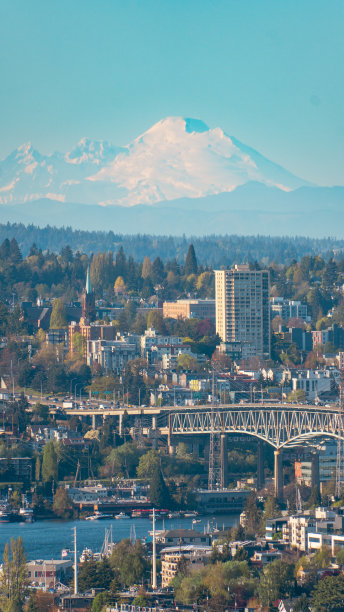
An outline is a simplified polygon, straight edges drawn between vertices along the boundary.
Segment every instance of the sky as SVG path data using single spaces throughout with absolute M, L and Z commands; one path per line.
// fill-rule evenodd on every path
M 211 127 L 217 126 L 299 176 L 321 185 L 344 184 L 344 115 L 343 110 L 344 78 L 344 0 L 14 0 L 0 0 L 0 159 L 4 157 L 19 145 L 29 140 L 42 153 L 71 150 L 82 137 L 108 140 L 116 145 L 125 145 L 162 118 L 171 115 L 200 118 Z

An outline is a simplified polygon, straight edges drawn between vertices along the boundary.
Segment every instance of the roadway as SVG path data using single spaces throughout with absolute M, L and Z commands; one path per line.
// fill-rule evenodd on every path
M 78 403 L 72 408 L 64 408 L 63 405 L 66 400 L 74 403 L 74 399 L 68 400 L 59 399 L 55 402 L 50 398 L 38 396 L 30 396 L 29 403 L 30 407 L 38 402 L 44 405 L 48 405 L 52 415 L 56 412 L 56 408 L 63 409 L 66 415 L 86 417 L 95 415 L 104 416 L 122 416 L 126 411 L 129 415 L 138 416 L 146 415 L 152 416 L 161 414 L 167 412 L 180 412 L 207 411 L 211 410 L 211 404 L 191 405 L 192 406 L 178 405 L 154 406 L 121 404 L 120 406 L 108 403 L 101 400 L 93 400 L 89 403 L 87 402 L 82 405 Z M 328 411 L 338 412 L 338 405 L 334 404 L 330 405 L 317 405 L 272 401 L 264 401 L 262 402 L 246 402 L 234 404 L 215 404 L 216 410 L 259 410 L 264 409 L 269 410 L 273 409 L 313 411 L 318 410 L 319 412 Z

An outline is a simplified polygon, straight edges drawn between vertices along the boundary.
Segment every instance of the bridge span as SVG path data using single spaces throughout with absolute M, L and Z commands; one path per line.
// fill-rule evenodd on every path
M 173 437 L 219 433 L 224 437 L 228 434 L 244 434 L 252 436 L 271 445 L 274 449 L 275 460 L 274 465 L 275 491 L 276 497 L 281 497 L 283 488 L 282 459 L 282 451 L 287 448 L 304 445 L 315 437 L 331 437 L 344 440 L 344 428 L 343 417 L 337 406 L 325 407 L 295 404 L 267 403 L 254 403 L 252 404 L 238 404 L 218 405 L 212 408 L 208 405 L 202 405 L 186 407 L 174 406 L 153 407 L 125 406 L 113 408 L 87 408 L 66 410 L 66 414 L 91 417 L 94 427 L 97 415 L 101 415 L 104 419 L 108 416 L 116 416 L 119 420 L 119 428 L 121 432 L 123 416 L 125 413 L 141 421 L 142 432 L 156 431 L 160 436 L 167 436 L 169 448 L 173 448 Z
M 215 407 L 212 411 L 209 407 L 205 410 L 185 410 L 171 411 L 168 418 L 169 435 L 195 434 L 216 432 L 221 433 L 242 433 L 256 437 L 268 443 L 276 449 L 280 449 L 284 447 L 299 445 L 313 437 L 320 436 L 329 436 L 342 439 L 344 435 L 343 428 L 343 418 L 338 409 L 312 406 L 299 406 L 294 404 L 275 406 L 264 406 L 255 404 L 248 406 L 244 405 L 236 406 L 232 405 Z
M 339 412 L 338 408 L 327 408 L 312 406 L 283 405 L 275 406 L 260 406 L 256 404 L 251 406 L 234 406 L 218 407 L 201 411 L 170 411 L 168 418 L 168 429 L 167 433 L 170 445 L 173 436 L 217 433 L 221 435 L 230 434 L 244 434 L 253 436 L 271 445 L 274 449 L 274 470 L 275 496 L 280 499 L 283 495 L 283 475 L 282 450 L 289 447 L 302 446 L 313 438 L 320 437 L 332 437 L 338 439 L 344 439 L 343 415 Z M 258 466 L 258 473 L 264 469 Z

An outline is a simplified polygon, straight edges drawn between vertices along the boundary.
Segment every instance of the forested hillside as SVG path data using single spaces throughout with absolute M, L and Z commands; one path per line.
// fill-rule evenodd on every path
M 146 255 L 153 260 L 158 256 L 164 261 L 176 259 L 178 263 L 183 263 L 190 243 L 194 243 L 199 263 L 209 266 L 228 265 L 235 263 L 259 261 L 267 265 L 271 262 L 289 264 L 294 259 L 298 260 L 306 255 L 322 255 L 325 259 L 344 248 L 344 240 L 337 240 L 329 238 L 315 239 L 304 237 L 286 237 L 219 235 L 201 237 L 185 237 L 138 235 L 126 235 L 116 234 L 112 231 L 106 232 L 94 232 L 74 230 L 70 227 L 60 228 L 50 227 L 40 228 L 32 225 L 26 226 L 22 224 L 0 224 L 0 244 L 6 239 L 15 238 L 23 256 L 27 256 L 33 243 L 43 251 L 49 250 L 54 253 L 59 253 L 63 247 L 69 245 L 74 252 L 78 251 L 89 255 L 101 251 L 116 253 L 122 245 L 126 254 L 141 262 Z

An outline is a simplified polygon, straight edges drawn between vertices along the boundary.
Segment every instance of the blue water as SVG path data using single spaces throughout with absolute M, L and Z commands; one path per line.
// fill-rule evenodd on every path
M 115 541 L 130 537 L 131 527 L 135 526 L 136 538 L 149 538 L 149 533 L 152 529 L 152 522 L 148 519 L 140 519 L 120 520 L 111 519 L 99 521 L 88 521 L 84 520 L 70 521 L 38 521 L 34 523 L 0 523 L 0 558 L 2 558 L 5 543 L 12 537 L 16 538 L 22 536 L 28 560 L 39 559 L 60 559 L 62 548 L 73 548 L 73 527 L 77 527 L 77 534 L 78 554 L 85 548 L 90 548 L 95 552 L 100 550 L 104 539 L 105 529 L 112 525 L 113 539 Z M 181 518 L 156 520 L 156 529 L 166 528 L 171 529 L 188 528 L 203 532 L 204 526 L 212 523 L 220 529 L 229 528 L 238 524 L 240 518 L 236 515 L 216 515 L 215 517 L 207 516 L 201 517 L 201 522 L 193 525 L 191 518 Z

